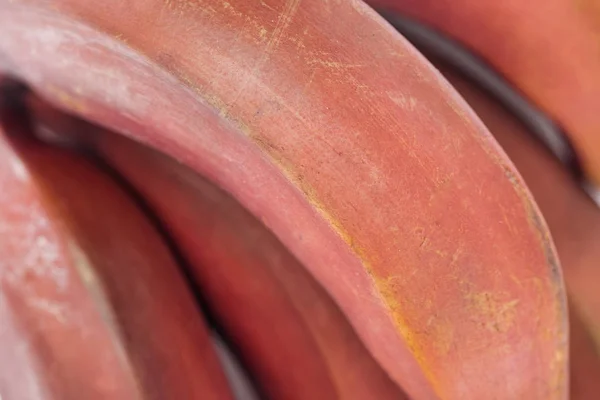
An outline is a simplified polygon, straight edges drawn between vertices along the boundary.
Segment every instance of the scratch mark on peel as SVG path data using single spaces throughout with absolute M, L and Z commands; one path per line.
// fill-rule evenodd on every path
M 454 252 L 451 259 L 449 266 L 452 267 L 456 266 L 456 264 L 458 260 L 463 252 L 463 246 L 462 241 Z
M 278 104 L 285 108 L 288 111 L 309 130 L 313 130 L 313 123 L 305 118 L 292 106 L 290 106 L 286 100 L 278 94 L 273 91 L 269 86 L 265 85 L 260 81 L 256 80 L 256 84 L 263 90 L 271 97 L 276 100 Z M 257 79 L 252 77 L 248 79 L 255 79 Z
M 518 233 L 517 231 L 511 222 L 507 215 L 508 214 L 506 208 L 501 204 L 499 204 L 502 216 L 503 221 L 509 231 L 512 235 L 517 235 Z
M 401 107 L 402 109 L 410 111 L 414 111 L 416 109 L 417 103 L 416 99 L 409 95 L 405 95 L 400 92 L 392 92 L 388 91 L 386 93 L 389 98 L 397 105 Z
M 343 70 L 357 68 L 362 68 L 366 66 L 363 64 L 356 64 L 348 63 L 337 61 L 333 61 L 318 59 L 314 59 L 306 61 L 310 65 L 316 64 L 332 69 Z
M 261 6 L 262 6 L 272 11 L 276 12 L 278 10 L 276 10 L 265 2 L 264 0 L 260 0 L 260 2 Z
M 232 5 L 228 2 L 226 1 L 222 3 L 222 7 L 230 12 L 234 15 L 240 17 L 244 14 L 234 9 Z
M 235 104 L 239 98 L 246 90 L 250 81 L 251 77 L 255 77 L 272 55 L 279 45 L 284 34 L 297 11 L 300 1 L 301 0 L 287 0 L 283 11 L 279 17 L 276 25 L 266 45 L 263 53 L 251 70 L 245 81 L 241 83 L 240 88 L 231 101 L 225 110 L 225 113 L 229 113 L 229 111 Z
M 265 58 L 262 62 L 266 61 L 273 51 L 273 50 L 277 48 L 285 31 L 288 27 L 297 11 L 300 1 L 301 0 L 288 0 L 282 14 L 278 20 L 277 24 L 269 41 L 265 53 Z

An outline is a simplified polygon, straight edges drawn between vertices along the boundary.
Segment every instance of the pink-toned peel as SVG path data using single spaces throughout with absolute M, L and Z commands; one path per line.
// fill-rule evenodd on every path
M 597 110 L 597 98 L 600 91 L 600 53 L 598 45 L 600 30 L 600 4 L 595 0 L 479 0 L 367 0 L 372 6 L 395 11 L 420 21 L 456 39 L 480 55 L 533 101 L 552 116 L 566 131 L 575 146 L 587 172 L 596 184 L 600 184 L 600 116 Z
M 566 312 L 560 269 L 544 223 L 516 171 L 484 127 L 441 76 L 376 14 L 358 1 L 217 2 L 145 1 L 92 3 L 66 0 L 53 2 L 51 8 L 38 1 L 0 2 L 0 53 L 5 65 L 57 106 L 160 149 L 218 184 L 261 220 L 334 298 L 378 362 L 414 398 L 433 398 L 435 393 L 444 398 L 484 398 L 491 393 L 510 398 L 563 398 L 567 393 Z
M 240 352 L 252 374 L 270 398 L 303 399 L 363 399 L 371 397 L 379 399 L 401 399 L 406 397 L 369 354 L 335 303 L 302 266 L 263 225 L 224 192 L 176 161 L 127 139 L 58 112 L 35 96 L 27 95 L 25 102 L 38 131 L 53 143 L 67 143 L 93 152 L 115 167 L 144 198 L 147 204 L 157 215 L 187 261 L 203 296 L 230 340 Z
M 571 399 L 595 399 L 600 391 L 600 309 L 600 296 L 597 289 L 597 283 L 600 278 L 597 266 L 600 259 L 600 248 L 596 245 L 600 239 L 600 210 L 560 164 L 527 130 L 523 125 L 486 94 L 447 66 L 437 63 L 438 67 L 464 97 L 487 125 L 522 173 L 548 223 L 562 263 L 570 304 Z
M 195 399 L 228 399 L 232 398 L 201 317 L 173 259 L 161 238 L 130 198 L 110 179 L 80 156 L 43 146 L 28 139 L 10 139 L 0 127 L 0 255 L 0 358 L 0 395 L 7 400 L 88 400 Z M 23 129 L 7 127 L 14 134 L 23 135 Z
M 264 226 L 227 195 L 184 166 L 158 153 L 142 147 L 126 139 L 105 133 L 93 139 L 97 151 L 127 177 L 156 211 L 188 260 L 204 295 L 224 327 L 271 398 L 300 399 L 402 399 L 406 397 L 375 362 L 333 301 L 299 263 Z M 329 392 L 321 382 L 330 384 Z

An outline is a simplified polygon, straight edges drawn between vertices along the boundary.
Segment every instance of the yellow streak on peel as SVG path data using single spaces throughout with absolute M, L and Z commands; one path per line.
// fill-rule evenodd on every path
M 435 392 L 439 394 L 439 386 L 423 353 L 422 345 L 420 345 L 415 333 L 403 316 L 404 312 L 402 305 L 398 300 L 399 296 L 393 282 L 394 277 L 382 278 L 378 277 L 369 261 L 365 251 L 355 243 L 351 235 L 346 232 L 342 226 L 317 199 L 317 192 L 307 184 L 300 174 L 296 173 L 293 166 L 278 154 L 278 150 L 266 140 L 251 135 L 255 143 L 264 150 L 271 160 L 289 181 L 302 191 L 307 201 L 329 225 L 332 229 L 350 248 L 360 261 L 365 271 L 369 276 L 375 289 L 372 294 L 380 299 L 382 305 L 390 311 L 392 321 L 418 363 L 423 373 Z M 442 344 L 443 348 L 447 345 Z
M 374 290 L 372 294 L 380 299 L 382 305 L 390 312 L 393 323 L 409 348 L 413 356 L 421 368 L 424 375 L 431 385 L 435 393 L 440 394 L 439 386 L 423 352 L 422 348 L 417 339 L 417 335 L 403 316 L 405 310 L 397 299 L 399 298 L 395 285 L 391 283 L 395 277 L 382 278 L 378 277 L 368 259 L 367 252 L 356 244 L 350 234 L 346 232 L 341 223 L 328 212 L 326 207 L 318 200 L 318 194 L 306 181 L 301 174 L 297 172 L 295 166 L 284 157 L 280 152 L 270 141 L 255 134 L 250 127 L 239 118 L 235 117 L 230 111 L 231 106 L 224 103 L 216 96 L 211 95 L 206 91 L 194 84 L 193 80 L 176 70 L 168 71 L 178 77 L 185 85 L 203 98 L 217 113 L 221 117 L 233 124 L 238 130 L 249 138 L 264 151 L 270 160 L 286 178 L 290 182 L 304 194 L 306 200 L 328 224 L 332 229 L 349 247 L 359 260 L 372 281 Z

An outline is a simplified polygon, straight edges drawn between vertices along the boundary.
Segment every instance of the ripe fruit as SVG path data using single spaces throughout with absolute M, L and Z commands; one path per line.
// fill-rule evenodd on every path
M 48 147 L 22 137 L 24 128 L 4 120 L 0 140 L 0 182 L 2 189 L 0 200 L 0 327 L 0 358 L 0 392 L 4 399 L 40 400 L 53 399 L 196 399 L 232 399 L 211 343 L 207 330 L 172 255 L 159 234 L 126 193 L 108 177 L 80 155 Z
M 374 358 L 399 386 L 414 398 L 505 398 L 563 398 L 567 390 L 567 315 L 560 269 L 545 225 L 514 167 L 467 105 L 425 60 L 366 5 L 355 1 L 218 2 L 150 1 L 107 1 L 97 4 L 75 0 L 2 2 L 0 20 L 0 56 L 7 72 L 15 75 L 57 107 L 156 148 L 189 167 L 225 191 L 263 223 L 334 299 Z M 179 226 L 179 230 L 191 238 L 193 226 Z
M 598 34 L 600 26 L 598 2 L 593 0 L 556 0 L 552 1 L 538 0 L 527 1 L 515 0 L 502 1 L 484 0 L 475 2 L 468 0 L 371 0 L 367 2 L 375 7 L 398 12 L 427 24 L 455 38 L 483 57 L 530 99 L 553 117 L 566 131 L 582 159 L 586 171 L 596 185 L 600 185 L 600 116 L 597 110 L 597 95 L 600 91 L 600 53 L 598 49 Z

